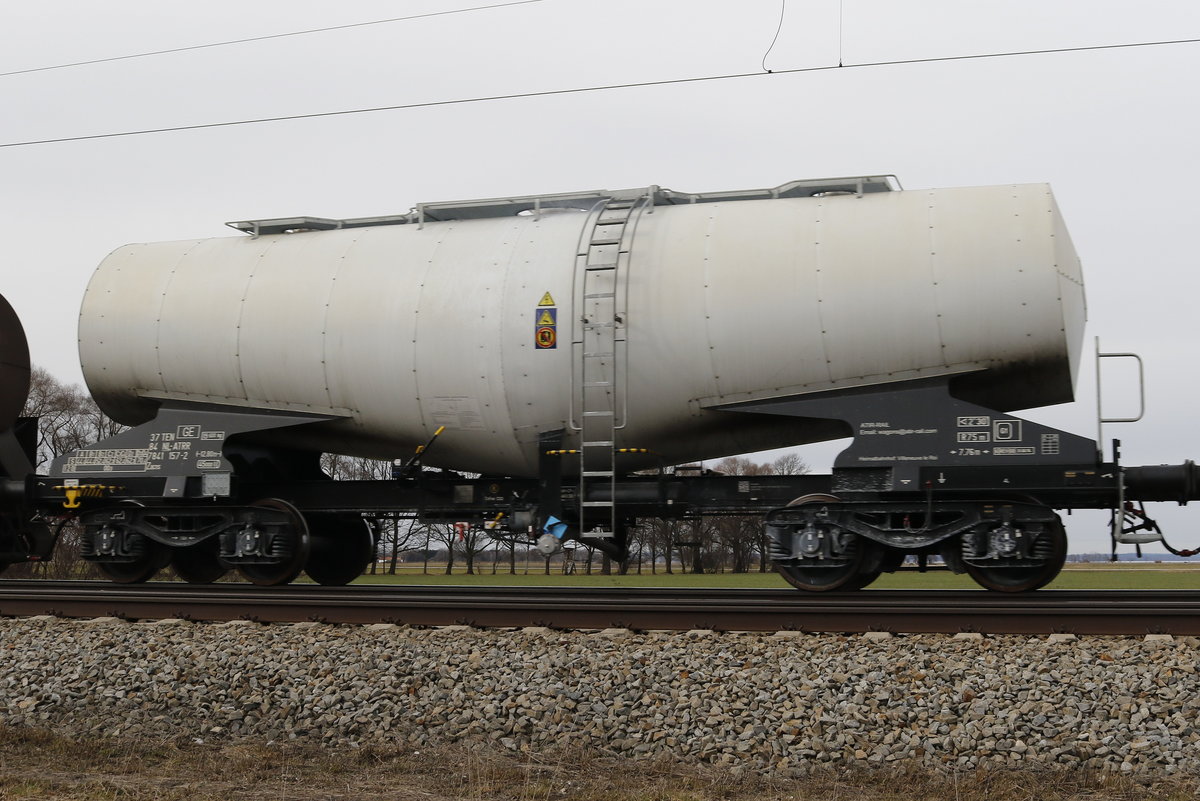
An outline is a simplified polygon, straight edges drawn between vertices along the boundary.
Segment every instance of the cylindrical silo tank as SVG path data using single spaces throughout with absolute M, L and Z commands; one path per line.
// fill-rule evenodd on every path
M 640 193 L 597 193 L 426 205 L 403 217 L 337 221 L 303 218 L 236 224 L 252 236 L 130 245 L 113 252 L 94 273 L 80 312 L 80 348 L 84 376 L 101 409 L 127 425 L 148 420 L 163 399 L 329 414 L 334 421 L 293 429 L 296 446 L 386 459 L 406 454 L 444 424 L 446 429 L 426 463 L 489 474 L 536 475 L 540 434 L 564 428 L 566 449 L 578 444 L 589 365 L 600 365 L 589 331 L 608 339 L 608 394 L 617 447 L 646 448 L 668 464 L 839 437 L 840 424 L 719 411 L 724 404 L 950 374 L 955 392 L 976 403 L 1005 411 L 1071 401 L 1085 308 L 1079 264 L 1049 188 L 1043 185 L 892 191 L 883 179 L 789 183 L 773 190 L 691 195 L 653 188 Z

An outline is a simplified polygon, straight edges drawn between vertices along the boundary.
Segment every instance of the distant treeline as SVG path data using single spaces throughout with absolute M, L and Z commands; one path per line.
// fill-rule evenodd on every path
M 1185 561 L 1197 561 L 1193 558 L 1181 557 L 1167 553 L 1144 553 L 1140 558 L 1134 553 L 1119 553 L 1115 556 L 1117 561 L 1151 562 L 1162 561 Z M 1068 554 L 1067 562 L 1104 562 L 1113 561 L 1110 553 L 1085 553 L 1083 554 Z

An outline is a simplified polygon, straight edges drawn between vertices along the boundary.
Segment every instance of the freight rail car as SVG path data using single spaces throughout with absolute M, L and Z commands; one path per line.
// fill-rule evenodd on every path
M 1086 314 L 1080 264 L 1048 186 L 1028 185 L 904 191 L 890 175 L 793 182 L 766 190 L 688 194 L 654 187 L 418 205 L 404 215 L 351 219 L 301 217 L 229 223 L 238 237 L 123 246 L 104 260 L 86 290 L 79 321 L 81 365 L 90 391 L 103 410 L 130 430 L 57 459 L 44 477 L 8 467 L 8 562 L 39 554 L 47 540 L 39 522 L 67 509 L 83 522 L 85 555 L 117 581 L 142 581 L 169 563 L 188 581 L 209 582 L 232 568 L 258 584 L 288 583 L 303 570 L 322 583 L 344 583 L 358 574 L 374 553 L 373 519 L 406 509 L 427 520 L 475 521 L 553 549 L 567 537 L 624 558 L 628 528 L 640 518 L 735 513 L 763 515 L 779 572 L 801 590 L 861 588 L 909 554 L 936 554 L 986 587 L 1006 591 L 1036 590 L 1059 573 L 1067 539 L 1056 509 L 1113 508 L 1115 540 L 1132 542 L 1158 536 L 1141 501 L 1196 499 L 1200 474 L 1193 464 L 1139 469 L 1104 460 L 1095 441 L 1019 418 L 1012 411 L 1072 401 Z M 851 436 L 831 475 L 745 478 L 672 475 L 660 466 Z M 322 451 L 386 459 L 419 451 L 389 482 L 332 482 L 318 467 Z

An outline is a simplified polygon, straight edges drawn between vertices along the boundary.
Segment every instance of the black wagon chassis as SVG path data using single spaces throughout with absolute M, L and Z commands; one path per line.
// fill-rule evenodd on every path
M 325 425 L 329 416 L 176 402 L 164 404 L 153 420 L 55 460 L 49 475 L 8 482 L 8 497 L 20 496 L 25 535 L 8 534 L 3 559 L 12 562 L 48 556 L 45 521 L 79 518 L 82 554 L 115 581 L 141 582 L 169 564 L 187 580 L 204 584 L 234 568 L 254 584 L 285 584 L 304 571 L 322 583 L 346 583 L 373 559 L 382 520 L 401 517 L 485 527 L 492 536 L 534 541 L 548 555 L 566 540 L 578 540 L 620 560 L 628 556 L 629 530 L 641 520 L 748 514 L 762 518 L 771 557 L 787 581 L 806 591 L 860 588 L 912 556 L 923 562 L 935 556 L 989 589 L 1011 592 L 1035 589 L 1055 578 L 1066 555 L 1066 532 L 1055 510 L 1113 509 L 1113 541 L 1147 542 L 1162 536 L 1141 503 L 1165 500 L 1185 503 L 1200 496 L 1200 472 L 1194 464 L 1124 468 L 1117 460 L 1101 461 L 1094 441 L 956 398 L 950 378 L 936 378 L 722 406 L 715 414 L 812 418 L 844 426 L 853 438 L 828 475 L 722 476 L 699 470 L 626 471 L 602 483 L 575 480 L 560 431 L 542 435 L 538 477 L 470 476 L 422 467 L 422 459 L 436 444 L 436 435 L 384 480 L 332 481 L 320 469 L 320 454 L 298 448 L 308 427 Z M 611 525 L 593 525 L 588 508 L 611 509 Z

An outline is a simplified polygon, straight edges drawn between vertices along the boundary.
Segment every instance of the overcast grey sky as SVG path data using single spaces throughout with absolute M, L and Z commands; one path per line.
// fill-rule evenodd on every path
M 1200 283 L 1194 239 L 1200 219 L 1200 196 L 1192 186 L 1200 128 L 1195 99 L 1200 43 L 874 66 L 880 62 L 1200 38 L 1200 5 L 1188 1 L 789 0 L 777 41 L 761 67 L 780 21 L 780 0 L 726 3 L 691 0 L 540 0 L 520 5 L 51 70 L 0 75 L 0 260 L 4 293 L 25 322 L 34 360 L 67 381 L 78 381 L 74 319 L 87 280 L 102 257 L 123 243 L 229 235 L 225 221 L 305 214 L 338 218 L 404 212 L 415 202 L 649 185 L 699 191 L 775 186 L 791 179 L 895 173 L 907 188 L 1051 182 L 1084 266 L 1089 302 L 1089 337 L 1100 336 L 1106 350 L 1138 351 L 1147 360 L 1148 419 L 1105 434 L 1123 437 L 1126 464 L 1175 463 L 1200 456 L 1200 428 L 1194 423 L 1196 298 Z M 0 73 L 469 7 L 486 0 L 337 3 L 215 0 L 187 5 L 146 0 L 48 0 L 0 9 Z M 747 77 L 38 145 L 1 146 L 35 140 L 605 85 L 753 73 Z M 1076 403 L 1027 416 L 1094 437 L 1093 371 L 1085 363 Z M 1090 522 L 1088 533 L 1071 524 L 1074 549 L 1105 544 Z M 1191 514 L 1163 516 L 1185 535 L 1200 530 Z M 1127 411 L 1114 369 L 1112 412 Z M 826 467 L 831 448 L 804 451 L 817 467 Z

